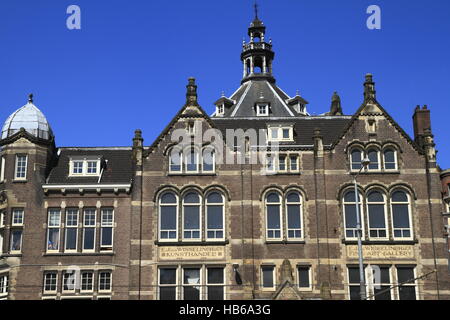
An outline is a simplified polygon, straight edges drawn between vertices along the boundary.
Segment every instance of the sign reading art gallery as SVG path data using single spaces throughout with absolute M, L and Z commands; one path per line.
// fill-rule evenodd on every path
M 410 258 L 414 258 L 414 247 L 410 245 L 363 245 L 363 257 L 366 259 L 393 259 Z M 358 258 L 358 248 L 356 245 L 347 246 L 347 258 Z
M 202 260 L 206 259 L 213 260 L 219 260 L 225 258 L 225 246 L 170 246 L 168 247 L 159 247 L 159 258 L 162 260 Z

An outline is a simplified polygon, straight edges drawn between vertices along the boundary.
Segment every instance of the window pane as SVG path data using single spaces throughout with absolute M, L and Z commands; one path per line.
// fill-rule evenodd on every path
M 390 290 L 388 290 L 390 287 L 391 286 L 381 286 L 377 289 L 378 288 L 374 288 L 375 301 L 376 300 L 391 300 L 391 294 Z M 387 291 L 384 292 L 383 291 L 385 290 Z M 381 293 L 379 292 L 382 292 L 384 293 Z
M 272 193 L 267 196 L 267 202 L 270 203 L 276 203 L 280 202 L 280 198 L 278 194 L 274 193 Z
M 222 229 L 223 227 L 223 206 L 221 205 L 208 205 L 207 208 L 208 212 L 207 219 L 207 228 L 210 229 Z
M 361 162 L 362 158 L 362 154 L 360 150 L 353 150 L 351 154 L 351 160 L 352 169 L 356 170 L 361 168 L 362 167 Z
M 176 203 L 176 196 L 171 193 L 165 193 L 161 198 L 161 203 L 166 204 L 172 204 Z
M 11 251 L 19 251 L 21 250 L 22 234 L 22 230 L 13 230 L 11 233 Z
M 369 168 L 369 169 L 374 170 L 375 170 L 379 169 L 378 156 L 378 151 L 372 149 L 368 151 L 368 157 L 370 161 Z
M 176 269 L 160 269 L 160 284 L 176 284 Z
M 397 191 L 393 193 L 392 197 L 392 201 L 395 202 L 408 202 L 408 197 L 405 192 L 401 191 Z
M 84 244 L 83 248 L 86 250 L 93 250 L 94 248 L 95 229 L 96 228 L 85 228 L 84 233 Z
M 178 151 L 173 150 L 170 154 L 170 170 L 178 172 L 181 171 L 181 153 Z
M 357 220 L 356 209 L 355 205 L 350 205 L 345 205 L 345 222 L 346 228 L 356 228 L 357 226 Z
M 412 268 L 406 268 L 398 267 L 397 270 L 397 274 L 398 282 L 401 283 L 405 282 L 406 281 L 411 280 L 415 278 L 414 273 L 414 269 Z
M 219 193 L 215 192 L 209 194 L 207 200 L 208 203 L 221 203 L 223 202 L 223 198 L 222 197 Z
M 384 157 L 385 169 L 391 170 L 396 169 L 395 152 L 391 150 L 386 150 L 384 153 Z
M 170 287 L 160 287 L 160 300 L 176 300 L 176 287 L 172 286 L 168 286 Z
M 377 205 L 371 204 L 368 206 L 369 210 L 369 222 L 370 228 L 385 228 L 385 224 L 384 205 Z
M 50 210 L 49 213 L 49 227 L 53 227 L 60 226 L 60 210 Z
M 407 205 L 395 204 L 392 205 L 393 215 L 393 220 L 394 228 L 408 228 L 410 227 L 409 218 L 409 206 Z
M 359 284 L 360 282 L 360 275 L 359 268 L 357 267 L 350 267 L 352 268 L 348 268 L 349 276 L 349 283 L 354 284 Z M 364 275 L 365 277 L 365 274 Z
M 360 293 L 360 287 L 358 286 L 350 286 L 350 300 L 361 300 Z
M 77 246 L 77 228 L 67 228 L 66 231 L 66 249 L 69 250 L 76 250 Z
M 283 139 L 289 139 L 290 137 L 290 129 L 285 129 L 281 130 L 283 131 Z
M 112 234 L 113 228 L 109 227 L 104 227 L 103 229 L 102 227 L 101 236 L 102 236 L 101 241 L 101 245 L 104 246 L 112 246 Z
M 299 267 L 298 270 L 299 283 L 299 287 L 304 288 L 309 288 L 310 286 L 309 272 L 310 268 L 308 267 Z
M 300 209 L 300 205 L 288 205 L 287 207 L 288 221 L 288 228 L 291 229 L 301 229 Z
M 279 229 L 280 227 L 280 206 L 278 205 L 268 205 L 267 208 L 268 212 L 267 216 L 268 228 L 271 229 Z
M 415 286 L 400 286 L 399 289 L 399 294 L 400 300 L 416 300 L 416 297 Z
M 209 286 L 207 287 L 208 293 L 208 300 L 224 300 L 224 287 L 222 286 Z
M 379 192 L 371 192 L 368 197 L 368 201 L 371 202 L 384 202 L 384 200 L 383 195 Z
M 52 228 L 48 230 L 48 250 L 59 250 L 59 232 L 60 232 L 59 228 Z
M 273 275 L 274 267 L 273 267 L 267 266 L 269 267 L 262 267 L 263 286 L 265 288 L 271 288 L 274 286 L 274 282 Z
M 184 215 L 184 228 L 187 229 L 196 229 L 200 228 L 200 217 L 199 212 L 200 214 L 200 207 L 198 206 L 185 206 Z
M 223 284 L 224 282 L 224 269 L 222 268 L 209 268 L 207 269 L 208 273 L 208 277 L 207 282 L 208 280 L 208 284 Z
M 192 151 L 189 151 L 187 156 L 186 159 L 186 170 L 189 171 L 197 171 L 197 154 L 194 150 L 190 150 Z
M 213 171 L 214 169 L 214 151 L 209 148 L 208 148 L 203 151 L 203 171 Z
M 165 230 L 169 230 L 176 229 L 176 206 L 162 206 L 161 209 L 161 229 Z

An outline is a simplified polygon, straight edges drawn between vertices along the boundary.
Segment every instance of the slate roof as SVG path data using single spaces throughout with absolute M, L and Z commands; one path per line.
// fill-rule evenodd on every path
M 261 99 L 261 95 L 264 101 L 270 104 L 269 116 L 286 117 L 297 117 L 298 115 L 292 107 L 287 105 L 286 101 L 290 99 L 282 90 L 273 83 L 265 80 L 258 80 L 254 81 L 248 81 L 242 84 L 242 86 L 229 98 L 235 102 L 233 106 L 226 108 L 223 118 L 236 117 L 251 117 L 256 116 L 255 102 Z
M 267 129 L 268 124 L 294 124 L 294 141 L 280 143 L 280 145 L 313 146 L 313 139 L 314 131 L 316 128 L 320 129 L 324 145 L 331 145 L 341 136 L 353 117 L 349 116 L 311 116 L 309 117 L 281 117 L 263 118 L 259 117 L 247 118 L 212 118 L 215 125 L 222 133 L 225 140 L 226 136 L 226 129 L 235 129 L 240 128 L 244 130 L 244 131 L 252 128 L 256 130 Z
M 59 148 L 60 153 L 57 160 L 47 179 L 47 184 L 66 184 L 70 185 L 83 184 L 126 184 L 131 182 L 133 176 L 132 153 L 132 149 L 127 147 L 109 148 L 100 148 Z M 101 178 L 100 183 L 98 181 L 99 177 L 69 177 L 69 162 L 71 157 L 79 157 L 82 156 L 101 156 L 104 160 L 108 160 L 104 171 Z

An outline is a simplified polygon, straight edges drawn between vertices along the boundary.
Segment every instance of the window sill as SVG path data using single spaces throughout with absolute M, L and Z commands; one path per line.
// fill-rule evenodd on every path
M 157 239 L 154 243 L 158 246 L 208 246 L 221 245 L 225 245 L 229 244 L 229 240 L 219 241 L 168 241 L 157 241 Z
M 417 244 L 420 242 L 417 240 L 387 240 L 381 241 L 367 240 L 363 240 L 362 243 L 364 245 L 412 245 Z M 343 239 L 342 242 L 345 245 L 354 245 L 358 243 L 358 241 L 356 240 L 349 240 Z
M 269 245 L 272 244 L 282 244 L 286 245 L 289 244 L 306 244 L 306 241 L 304 240 L 266 240 L 265 243 Z
M 398 170 L 380 170 L 364 171 L 364 170 L 359 174 L 364 175 L 377 175 L 396 174 L 400 174 L 400 171 Z M 354 175 L 358 174 L 359 170 L 352 170 L 351 169 L 350 174 Z
M 26 183 L 29 182 L 25 179 L 26 180 L 21 180 L 15 179 L 11 181 L 14 183 Z
M 55 253 L 51 252 L 47 252 L 42 254 L 44 257 L 47 256 L 114 256 L 116 252 L 110 251 L 106 252 L 59 252 Z
M 266 171 L 267 173 L 267 175 L 286 175 L 290 176 L 297 175 L 301 175 L 301 173 L 299 171 L 295 172 L 290 172 L 270 171 Z
M 214 172 L 210 173 L 192 172 L 194 173 L 168 173 L 167 176 L 217 176 L 217 173 Z
M 0 256 L 2 257 L 22 257 L 22 253 L 18 252 L 16 253 L 5 253 Z

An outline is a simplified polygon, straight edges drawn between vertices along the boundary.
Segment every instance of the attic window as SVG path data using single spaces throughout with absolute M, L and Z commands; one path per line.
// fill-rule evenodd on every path
M 101 157 L 78 157 L 76 158 L 71 158 L 69 166 L 69 176 L 99 176 L 101 171 L 100 167 L 101 163 Z
M 271 126 L 269 127 L 268 128 L 268 140 L 271 141 L 293 141 L 293 127 L 291 126 Z
M 217 115 L 223 115 L 224 113 L 224 104 L 219 104 L 217 107 Z
M 266 104 L 258 104 L 257 107 L 257 116 L 268 116 L 269 112 L 269 106 Z

